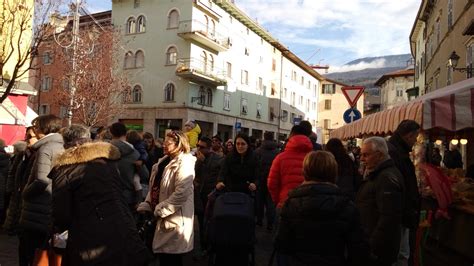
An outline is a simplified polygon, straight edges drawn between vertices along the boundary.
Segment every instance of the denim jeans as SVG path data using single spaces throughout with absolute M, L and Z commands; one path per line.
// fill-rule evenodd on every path
M 401 234 L 400 247 L 397 262 L 394 263 L 393 266 L 408 266 L 408 260 L 410 256 L 409 235 L 409 228 L 403 227 L 401 229 Z

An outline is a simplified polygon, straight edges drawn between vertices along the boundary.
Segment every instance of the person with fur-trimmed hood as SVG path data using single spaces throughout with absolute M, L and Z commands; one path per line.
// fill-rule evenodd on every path
M 151 256 L 144 244 L 140 239 L 132 216 L 123 195 L 116 164 L 120 157 L 119 149 L 110 143 L 102 142 L 91 142 L 89 130 L 82 125 L 72 125 L 64 130 L 63 135 L 65 142 L 65 148 L 69 147 L 55 162 L 54 167 L 49 175 L 53 182 L 52 200 L 53 212 L 53 222 L 56 233 L 68 230 L 68 237 L 65 255 L 63 257 L 63 265 L 145 265 Z

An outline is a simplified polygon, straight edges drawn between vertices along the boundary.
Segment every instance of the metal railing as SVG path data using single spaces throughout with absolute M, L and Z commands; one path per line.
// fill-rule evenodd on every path
M 208 62 L 204 62 L 204 61 L 197 58 L 180 58 L 177 62 L 176 72 L 179 73 L 188 72 L 197 73 L 208 77 L 217 81 L 226 82 L 225 78 L 226 74 L 222 69 L 217 68 Z
M 202 35 L 212 41 L 222 46 L 229 48 L 231 44 L 231 40 L 229 37 L 222 34 L 215 30 L 215 26 L 210 22 L 207 24 L 201 21 L 197 20 L 186 20 L 179 22 L 178 33 L 198 33 Z

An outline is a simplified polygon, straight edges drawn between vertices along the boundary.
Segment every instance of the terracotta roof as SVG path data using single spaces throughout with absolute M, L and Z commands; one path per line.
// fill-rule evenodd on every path
M 374 85 L 380 87 L 384 82 L 390 78 L 400 77 L 405 76 L 414 76 L 414 69 L 402 69 L 404 70 L 400 70 L 393 72 L 392 72 L 385 74 L 380 78 L 376 81 Z

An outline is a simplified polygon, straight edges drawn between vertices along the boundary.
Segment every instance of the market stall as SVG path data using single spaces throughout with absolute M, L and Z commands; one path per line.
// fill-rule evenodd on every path
M 431 130 L 435 131 L 442 129 L 450 131 L 457 131 L 468 128 L 474 128 L 474 78 L 471 78 L 426 94 L 412 101 L 396 106 L 391 109 L 378 112 L 362 118 L 354 122 L 333 130 L 330 137 L 339 138 L 345 140 L 353 138 L 358 138 L 373 135 L 390 135 L 402 120 L 409 119 L 417 121 L 421 125 L 424 131 Z
M 474 183 L 471 179 L 465 178 L 465 169 L 474 162 L 474 77 L 444 88 L 426 94 L 414 100 L 371 115 L 332 131 L 331 137 L 343 139 L 362 138 L 373 135 L 390 136 L 402 120 L 409 119 L 417 121 L 422 126 L 422 133 L 412 155 L 416 166 L 418 179 L 423 196 L 422 203 L 422 208 L 425 218 L 419 231 L 419 241 L 420 247 L 417 257 L 418 265 L 470 265 L 474 265 Z M 463 157 L 463 169 L 451 170 L 436 168 L 445 172 L 434 178 L 431 183 L 427 180 L 426 171 L 420 170 L 427 158 L 427 150 L 437 146 L 443 153 L 450 145 L 459 146 Z M 446 186 L 445 195 L 433 192 L 440 186 Z M 442 179 L 446 181 L 433 184 Z

